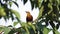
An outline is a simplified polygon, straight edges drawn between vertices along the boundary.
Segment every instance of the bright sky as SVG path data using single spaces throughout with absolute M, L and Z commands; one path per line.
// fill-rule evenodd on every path
M 31 15 L 32 13 L 33 19 L 34 21 L 37 17 L 39 12 L 39 9 L 37 8 L 33 8 L 35 9 L 31 10 L 31 4 L 29 0 L 28 1 L 24 6 L 23 2 L 20 0 L 17 1 L 17 2 L 19 6 L 19 9 L 14 3 L 11 8 L 12 9 L 17 10 L 20 14 L 20 19 L 22 22 L 26 22 L 26 12 L 24 11 L 30 11 Z M 1 19 L 0 20 L 0 25 L 8 26 L 9 25 L 13 25 L 13 23 L 11 19 L 11 17 L 6 23 L 3 18 Z M 20 27 L 19 23 L 18 25 L 14 26 L 17 28 Z M 52 31 L 50 31 L 49 34 L 52 34 Z M 14 21 L 15 21 L 15 20 L 14 19 Z M 49 27 L 50 27 L 50 26 L 49 25 Z
M 27 2 L 24 6 L 23 2 L 21 0 L 17 0 L 17 2 L 19 6 L 19 9 L 14 3 L 11 8 L 12 9 L 13 9 L 19 12 L 20 14 L 20 19 L 22 22 L 26 22 L 26 12 L 24 11 L 30 11 L 31 15 L 33 16 L 33 20 L 35 20 L 37 17 L 39 12 L 38 8 L 33 8 L 35 9 L 31 10 L 31 5 L 29 0 Z M 6 23 L 5 20 L 2 18 L 1 20 L 0 18 L 0 25 L 6 25 L 4 26 L 13 25 L 13 23 L 10 17 L 9 21 L 8 19 Z M 15 19 L 14 21 L 16 21 Z M 9 7 L 9 6 L 8 5 L 8 7 Z
M 20 14 L 21 18 L 21 22 L 22 21 L 26 22 L 26 12 L 24 11 L 30 11 L 31 15 L 32 13 L 33 19 L 34 21 L 37 17 L 39 12 L 38 8 L 34 8 L 32 12 L 31 7 L 31 5 L 29 0 L 28 1 L 24 6 L 23 2 L 20 1 L 22 0 L 18 0 L 17 2 L 19 6 L 19 8 L 16 8 L 18 7 L 13 4 L 12 6 L 12 10 L 13 9 L 17 10 Z

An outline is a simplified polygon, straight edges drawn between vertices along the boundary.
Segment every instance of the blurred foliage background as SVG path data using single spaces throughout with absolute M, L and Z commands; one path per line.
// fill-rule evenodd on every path
M 12 18 L 12 22 L 14 19 L 17 19 L 17 22 L 14 22 L 14 24 L 13 25 L 15 26 L 17 24 L 20 23 L 21 27 L 18 28 L 15 28 L 14 27 L 10 25 L 6 27 L 6 26 L 2 26 L 0 27 L 0 33 L 3 33 L 4 32 L 4 34 L 14 34 L 15 32 L 16 34 L 48 34 L 52 30 L 53 31 L 53 34 L 60 34 L 60 32 L 57 31 L 59 29 L 59 26 L 60 26 L 60 19 L 59 18 L 60 18 L 60 0 L 30 0 L 32 8 L 31 8 L 33 10 L 34 9 L 34 6 L 36 8 L 38 7 L 39 8 L 39 15 L 38 15 L 37 20 L 32 23 L 29 24 L 28 23 L 25 23 L 20 21 L 20 16 L 19 13 L 16 10 L 13 10 L 11 8 L 8 8 L 8 5 L 11 7 L 12 3 L 14 3 L 19 8 L 19 5 L 16 3 L 17 0 L 13 1 L 13 0 L 3 0 L 3 2 L 2 2 L 2 0 L 0 0 L 0 20 L 3 17 L 5 19 L 5 22 L 7 19 Z M 28 0 L 20 0 L 23 1 L 24 5 L 25 5 Z M 50 24 L 52 28 L 52 29 L 47 28 L 48 25 Z M 45 22 L 45 25 L 42 24 L 43 22 Z M 54 22 L 58 23 L 55 25 Z M 14 18 L 14 14 L 16 17 Z M 35 24 L 32 24 L 35 23 Z M 5 2 L 3 3 L 3 2 Z

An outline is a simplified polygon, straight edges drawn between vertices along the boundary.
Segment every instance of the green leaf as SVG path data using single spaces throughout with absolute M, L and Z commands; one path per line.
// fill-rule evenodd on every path
M 39 7 L 39 1 L 37 0 L 34 1 L 35 8 Z
M 43 30 L 43 34 L 47 34 L 51 31 L 45 27 Z
M 49 2 L 48 6 L 51 10 L 47 13 L 50 14 L 52 11 L 52 4 L 50 3 Z
M 18 0 L 14 0 L 16 1 Z
M 19 7 L 17 3 L 15 1 L 11 1 L 18 7 Z
M 6 16 L 6 12 L 5 12 L 3 7 L 0 7 L 0 16 Z
M 44 8 L 43 10 L 44 6 L 42 6 L 39 12 L 38 18 L 40 18 L 42 15 Z
M 55 31 L 55 34 L 60 34 L 58 31 Z
M 1 28 L 0 26 L 0 32 L 4 31 L 3 30 L 2 26 Z
M 36 34 L 36 28 L 31 22 L 27 24 L 30 26 L 31 26 L 31 27 L 34 31 Z
M 11 29 L 11 31 L 7 34 L 15 34 L 13 33 L 17 32 L 15 28 Z
M 13 22 L 14 18 L 14 17 L 12 12 L 11 11 L 10 15 L 12 19 Z
M 16 11 L 15 10 L 11 10 L 12 13 L 19 19 L 20 19 L 20 14 Z
M 23 0 L 23 3 L 26 4 L 26 2 L 29 0 Z
M 18 23 L 19 22 L 14 22 L 13 26 L 14 25 L 15 27 Z
M 48 0 L 43 0 L 46 2 Z
M 25 29 L 27 33 L 28 34 L 30 34 L 29 29 L 28 31 L 27 25 L 25 25 Z
M 9 2 L 10 8 L 12 6 L 12 2 Z
M 30 0 L 31 4 L 32 9 L 31 7 L 32 11 L 34 8 L 34 0 Z
M 53 31 L 53 33 L 58 34 L 60 34 L 60 31 L 59 33 L 57 29 Z
M 23 22 L 21 26 L 25 29 L 26 33 L 26 34 L 30 34 L 30 32 L 29 32 L 27 23 L 25 23 Z M 23 32 L 23 34 L 24 34 L 24 33 Z
M 59 24 L 57 24 L 56 27 L 56 29 L 59 29 Z
M 34 30 L 32 28 L 28 28 L 30 34 L 35 34 Z
M 10 28 L 4 27 L 4 34 L 8 34 L 11 30 Z
M 21 26 L 23 27 L 28 24 L 25 23 L 23 22 L 21 23 L 22 25 Z
M 10 27 L 14 27 L 11 25 L 7 26 Z

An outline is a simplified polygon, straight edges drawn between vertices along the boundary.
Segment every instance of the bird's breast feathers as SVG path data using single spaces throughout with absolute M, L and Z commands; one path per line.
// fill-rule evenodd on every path
M 27 21 L 33 21 L 33 19 L 32 15 L 28 16 L 26 18 Z

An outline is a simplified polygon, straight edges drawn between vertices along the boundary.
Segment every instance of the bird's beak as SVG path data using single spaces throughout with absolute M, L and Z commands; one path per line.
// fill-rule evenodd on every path
M 27 13 L 28 13 L 28 11 L 24 11 Z

